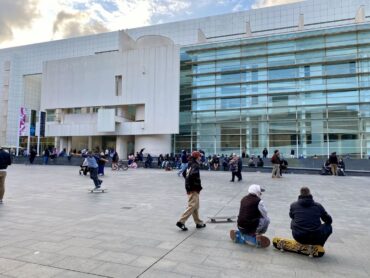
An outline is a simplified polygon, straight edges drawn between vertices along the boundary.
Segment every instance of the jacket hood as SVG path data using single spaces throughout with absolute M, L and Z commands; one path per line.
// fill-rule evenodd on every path
M 301 194 L 298 198 L 298 203 L 304 207 L 309 207 L 313 205 L 314 203 L 314 201 L 312 195 L 305 196 L 301 196 Z

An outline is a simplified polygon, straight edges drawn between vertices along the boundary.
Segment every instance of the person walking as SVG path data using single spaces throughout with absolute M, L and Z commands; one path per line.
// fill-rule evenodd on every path
M 312 196 L 308 187 L 302 187 L 300 190 L 300 194 L 297 201 L 291 204 L 290 209 L 289 215 L 291 219 L 291 227 L 293 238 L 298 242 L 302 244 L 319 245 L 323 246 L 329 237 L 332 233 L 332 217 L 329 215 L 321 204 L 314 201 Z M 321 224 L 321 219 L 325 223 Z
M 187 150 L 182 150 L 181 159 L 181 169 L 177 172 L 179 173 L 177 173 L 179 177 L 180 177 L 187 168 L 188 166 L 188 157 L 186 151 Z
M 5 151 L 4 149 L 0 148 L 0 204 L 2 204 L 5 191 L 5 181 L 7 173 L 6 170 L 9 165 L 11 165 L 11 159 L 10 154 Z
M 36 150 L 32 147 L 30 151 L 30 155 L 29 158 L 30 164 L 33 164 L 36 156 L 37 154 Z
M 231 167 L 229 167 L 232 174 L 232 178 L 231 178 L 230 182 L 234 182 L 235 180 L 235 176 L 238 176 L 238 158 L 236 154 L 234 153 L 232 156 L 231 161 L 230 159 L 229 166 Z M 238 178 L 239 180 L 239 177 Z
M 280 171 L 280 165 L 281 163 L 280 158 L 280 154 L 279 150 L 275 150 L 274 153 L 274 154 L 271 159 L 271 162 L 273 166 L 272 173 L 272 178 L 281 178 Z
M 178 227 L 183 231 L 187 231 L 189 229 L 185 225 L 185 223 L 192 214 L 194 221 L 196 224 L 196 228 L 200 229 L 207 227 L 199 217 L 199 194 L 202 189 L 200 175 L 199 171 L 200 167 L 200 160 L 201 154 L 197 151 L 192 151 L 191 158 L 189 162 L 187 170 L 182 173 L 185 179 L 185 187 L 188 197 L 188 203 L 187 208 L 180 218 L 176 225 Z
M 329 161 L 331 169 L 332 175 L 336 176 L 337 175 L 339 174 L 337 173 L 338 167 L 338 159 L 336 153 L 337 152 L 333 152 L 329 157 Z
M 241 174 L 243 167 L 243 161 L 241 157 L 238 157 L 238 171 L 237 173 L 238 181 L 241 181 L 242 179 L 242 172 Z

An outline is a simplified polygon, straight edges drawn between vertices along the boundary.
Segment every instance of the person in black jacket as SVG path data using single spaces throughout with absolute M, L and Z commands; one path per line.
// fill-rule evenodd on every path
M 332 175 L 335 175 L 336 177 L 337 173 L 338 163 L 338 159 L 336 153 L 337 152 L 333 152 L 329 157 L 329 160 L 331 168 Z
M 188 207 L 182 215 L 180 219 L 176 224 L 181 230 L 186 231 L 188 230 L 185 224 L 188 218 L 192 215 L 195 223 L 196 223 L 196 228 L 203 228 L 207 226 L 200 220 L 199 215 L 199 194 L 202 189 L 200 175 L 199 171 L 200 165 L 200 160 L 201 154 L 197 151 L 193 151 L 191 157 L 187 170 L 182 173 L 185 179 L 185 187 L 188 197 Z
M 291 204 L 290 209 L 291 226 L 293 238 L 298 242 L 302 244 L 319 245 L 324 246 L 326 241 L 332 233 L 332 219 L 321 204 L 314 202 L 313 198 L 308 187 L 302 187 L 297 201 Z M 325 223 L 323 224 L 321 223 L 321 219 Z
M 10 155 L 6 151 L 1 148 L 0 149 L 0 204 L 4 203 L 3 202 L 3 198 L 5 191 L 5 182 L 6 174 L 7 174 L 6 170 L 9 165 L 11 165 L 11 159 Z

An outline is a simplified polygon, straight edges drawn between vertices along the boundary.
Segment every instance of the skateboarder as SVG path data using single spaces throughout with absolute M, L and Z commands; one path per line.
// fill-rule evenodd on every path
M 314 202 L 313 198 L 308 187 L 302 187 L 300 190 L 300 194 L 297 201 L 291 204 L 290 208 L 291 226 L 293 238 L 298 242 L 302 244 L 319 245 L 323 246 L 328 238 L 332 232 L 332 217 L 329 215 L 321 204 Z M 323 224 L 321 223 L 321 219 L 325 223 Z
M 9 165 L 11 165 L 11 159 L 10 155 L 6 151 L 1 148 L 0 149 L 0 204 L 4 203 L 3 202 L 3 198 L 5 191 L 5 182 L 6 174 L 7 174 L 6 170 Z
M 88 168 L 90 173 L 90 177 L 93 181 L 96 189 L 100 188 L 100 184 L 101 185 L 103 181 L 98 178 L 98 165 L 97 161 L 101 158 L 99 156 L 95 155 L 93 155 L 91 151 L 89 151 L 86 157 L 87 162 L 88 164 Z
M 266 233 L 270 220 L 267 215 L 267 211 L 261 198 L 262 192 L 266 191 L 259 186 L 261 185 L 253 184 L 249 186 L 248 192 L 249 194 L 242 199 L 237 223 L 238 227 L 238 230 L 230 230 L 230 236 L 233 241 L 237 243 L 245 243 L 244 237 L 252 236 L 256 236 L 257 244 L 262 234 Z
M 199 215 L 199 194 L 202 189 L 200 176 L 199 171 L 201 154 L 197 151 L 192 151 L 191 158 L 188 164 L 188 169 L 182 173 L 185 179 L 185 188 L 187 192 L 188 198 L 188 207 L 182 215 L 180 219 L 176 224 L 181 230 L 186 231 L 188 230 L 185 224 L 188 218 L 192 215 L 195 223 L 196 223 L 196 228 L 200 229 L 206 227 L 202 220 L 200 220 Z

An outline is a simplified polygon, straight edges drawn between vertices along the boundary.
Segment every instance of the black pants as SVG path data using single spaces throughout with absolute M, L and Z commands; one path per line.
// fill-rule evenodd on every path
M 238 181 L 240 181 L 242 179 L 241 172 L 237 171 L 238 172 L 232 172 L 232 177 L 231 181 L 234 181 L 235 180 L 235 176 L 238 177 Z
M 317 232 L 305 233 L 307 234 L 299 233 L 295 233 L 293 230 L 293 238 L 298 242 L 302 244 L 320 245 L 323 246 L 329 237 L 332 233 L 332 226 L 329 224 L 322 224 L 320 228 Z
M 98 179 L 98 168 L 89 168 L 90 176 L 91 179 L 93 180 L 95 187 L 99 187 L 101 183 L 101 180 Z

